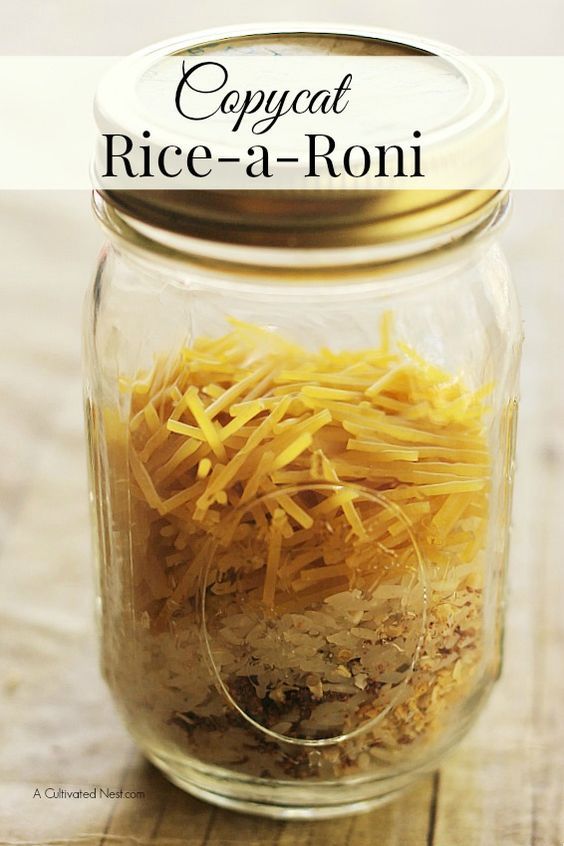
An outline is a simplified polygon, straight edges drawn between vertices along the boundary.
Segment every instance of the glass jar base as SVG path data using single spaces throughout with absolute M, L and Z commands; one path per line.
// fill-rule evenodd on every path
M 145 747 L 144 752 L 151 762 L 175 785 L 199 799 L 220 807 L 239 812 L 276 819 L 319 820 L 364 813 L 393 800 L 414 781 L 414 773 L 405 775 L 347 784 L 340 782 L 322 782 L 305 784 L 275 783 L 243 776 L 238 777 L 231 772 L 215 767 L 207 768 L 202 765 L 170 758 Z

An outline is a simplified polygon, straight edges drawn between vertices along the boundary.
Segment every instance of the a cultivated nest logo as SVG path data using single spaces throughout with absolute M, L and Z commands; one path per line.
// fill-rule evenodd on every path
M 115 790 L 105 787 L 96 786 L 86 789 L 82 788 L 74 789 L 69 789 L 61 787 L 36 787 L 33 794 L 33 799 L 56 799 L 60 800 L 85 799 L 144 799 L 146 795 L 144 791 L 128 791 L 121 789 Z

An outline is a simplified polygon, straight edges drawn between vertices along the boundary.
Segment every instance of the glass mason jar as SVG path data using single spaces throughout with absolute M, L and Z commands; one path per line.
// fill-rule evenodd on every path
M 85 394 L 98 580 L 102 670 L 132 736 L 147 756 L 182 788 L 218 804 L 272 816 L 321 817 L 361 810 L 392 796 L 428 769 L 466 732 L 499 674 L 521 332 L 516 298 L 496 235 L 508 202 L 503 191 L 471 191 L 418 197 L 397 226 L 387 204 L 363 191 L 351 198 L 320 192 L 205 192 L 96 192 L 94 208 L 108 236 L 85 310 Z M 355 33 L 358 42 L 390 43 L 390 36 Z M 243 42 L 269 46 L 272 36 L 261 33 Z

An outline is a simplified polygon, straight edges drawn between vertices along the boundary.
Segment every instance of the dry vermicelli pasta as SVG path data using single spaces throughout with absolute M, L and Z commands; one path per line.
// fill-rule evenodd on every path
M 488 385 L 471 392 L 459 379 L 424 361 L 415 349 L 393 338 L 388 317 L 384 319 L 379 348 L 337 353 L 325 348 L 312 353 L 269 330 L 232 320 L 232 330 L 218 339 L 204 338 L 156 362 L 151 372 L 122 383 L 121 390 L 130 401 L 127 421 L 108 411 L 104 421 L 109 443 L 119 444 L 126 456 L 129 511 L 117 509 L 134 522 L 131 545 L 134 614 L 147 640 L 144 674 L 159 653 L 159 673 L 153 673 L 152 710 L 200 755 L 205 734 L 207 753 L 222 763 L 235 752 L 228 738 L 250 728 L 243 715 L 276 738 L 327 739 L 348 734 L 380 716 L 380 722 L 360 739 L 339 744 L 336 758 L 329 744 L 315 764 L 304 750 L 281 758 L 275 738 L 256 745 L 256 756 L 242 769 L 319 775 L 365 768 L 367 753 L 385 758 L 430 735 L 447 703 L 455 701 L 479 661 L 483 551 L 487 529 L 490 459 L 486 435 Z M 202 647 L 198 603 L 203 591 L 207 647 Z M 192 669 L 185 679 L 177 661 L 183 654 Z M 162 680 L 165 664 L 177 681 Z M 222 743 L 209 742 L 210 728 Z

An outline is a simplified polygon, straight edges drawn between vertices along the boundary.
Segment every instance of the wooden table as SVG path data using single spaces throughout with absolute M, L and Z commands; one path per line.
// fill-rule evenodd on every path
M 564 194 L 519 195 L 505 240 L 521 295 L 526 333 L 504 674 L 477 725 L 436 774 L 428 776 L 397 802 L 364 816 L 314 824 L 269 822 L 213 809 L 182 793 L 142 760 L 119 722 L 97 669 L 80 390 L 80 306 L 100 238 L 85 194 L 0 194 L 0 224 L 3 231 L 1 332 L 0 475 L 0 563 L 2 568 L 0 684 L 3 714 L 0 743 L 0 842 L 4 844 L 42 844 L 196 846 L 322 844 L 326 846 L 556 846 L 564 840 L 563 764 L 564 712 L 564 569 L 561 562 L 564 539 L 564 308 Z M 47 799 L 33 794 L 48 787 L 85 788 L 95 786 L 144 792 L 144 799 Z

